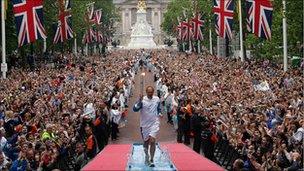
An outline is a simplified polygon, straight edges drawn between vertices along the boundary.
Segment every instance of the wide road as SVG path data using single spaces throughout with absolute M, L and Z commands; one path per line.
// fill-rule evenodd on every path
M 121 128 L 120 129 L 119 137 L 118 140 L 110 142 L 112 144 L 127 144 L 137 142 L 142 142 L 141 133 L 140 135 L 139 119 L 140 115 L 139 112 L 136 113 L 132 111 L 132 108 L 135 103 L 138 99 L 139 95 L 141 92 L 141 73 L 145 71 L 144 87 L 151 86 L 155 87 L 154 77 L 153 73 L 146 70 L 142 70 L 142 71 L 137 73 L 135 77 L 135 86 L 133 91 L 133 95 L 129 100 L 128 106 L 129 106 L 127 121 L 128 121 L 125 127 Z M 157 142 L 176 142 L 176 133 L 172 125 L 168 124 L 167 121 L 167 116 L 163 115 L 165 116 L 161 119 L 161 122 L 160 131 L 157 138 Z

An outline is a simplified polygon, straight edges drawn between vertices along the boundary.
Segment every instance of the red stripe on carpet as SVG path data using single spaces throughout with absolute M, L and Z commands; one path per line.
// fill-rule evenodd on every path
M 198 154 L 188 147 L 183 144 L 161 144 L 161 148 L 163 149 L 167 149 L 170 154 L 171 160 L 173 164 L 174 164 L 178 171 L 206 171 L 224 171 L 224 169 L 215 163 L 211 161 L 199 154 Z
M 118 171 L 125 170 L 127 165 L 128 159 L 128 154 L 130 154 L 132 145 L 128 144 L 124 144 L 122 145 L 107 145 L 97 156 L 82 169 L 84 171 L 99 171 L 106 170 L 108 171 L 113 170 Z

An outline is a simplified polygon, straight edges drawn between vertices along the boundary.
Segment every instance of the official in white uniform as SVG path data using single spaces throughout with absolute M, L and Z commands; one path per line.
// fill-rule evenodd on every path
M 162 117 L 160 105 L 160 100 L 157 96 L 153 96 L 154 92 L 154 88 L 151 86 L 146 87 L 146 92 L 147 96 L 144 96 L 140 95 L 140 98 L 138 102 L 134 105 L 133 109 L 134 113 L 140 111 L 140 125 L 142 137 L 144 141 L 145 160 L 146 164 L 150 166 L 150 167 L 154 167 L 153 159 L 154 157 L 156 145 L 156 138 L 159 131 L 160 125 L 159 117 Z M 150 146 L 150 157 L 148 151 L 148 150 Z

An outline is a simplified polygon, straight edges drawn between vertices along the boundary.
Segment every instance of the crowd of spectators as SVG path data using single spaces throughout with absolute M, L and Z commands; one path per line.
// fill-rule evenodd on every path
M 168 115 L 168 123 L 172 123 L 177 130 L 177 141 L 189 145 L 191 137 L 194 137 L 193 148 L 196 152 L 201 153 L 201 148 L 204 155 L 211 160 L 218 162 L 214 156 L 216 143 L 224 139 L 239 153 L 239 157 L 234 161 L 233 170 L 300 170 L 303 166 L 303 146 L 304 130 L 303 82 L 302 71 L 298 68 L 283 72 L 282 65 L 266 60 L 251 59 L 243 63 L 239 60 L 228 58 L 221 58 L 205 53 L 201 55 L 162 50 L 152 52 L 152 63 L 157 67 L 158 71 L 155 77 L 157 91 L 162 100 L 164 113 Z
M 140 64 L 145 64 L 151 72 L 155 73 L 156 90 L 161 99 L 163 114 L 167 115 L 168 123 L 173 125 L 177 132 L 177 142 L 190 145 L 193 137 L 193 149 L 197 152 L 202 153 L 211 160 L 218 162 L 214 154 L 217 143 L 224 139 L 241 155 L 234 161 L 233 170 L 300 170 L 303 166 L 303 135 L 304 131 L 303 102 L 303 83 L 302 72 L 298 69 L 291 69 L 287 72 L 283 72 L 282 65 L 265 60 L 264 61 L 252 59 L 243 63 L 236 59 L 224 58 L 218 58 L 206 53 L 199 55 L 166 50 L 154 50 L 144 58 L 139 51 L 118 51 L 110 52 L 106 58 L 92 56 L 78 61 L 69 55 L 64 55 L 56 62 L 56 66 L 46 65 L 42 67 L 30 66 L 31 70 L 11 68 L 8 79 L 0 81 L 0 170 L 73 170 L 79 170 L 102 149 L 107 145 L 109 137 L 113 142 L 119 138 L 119 128 L 124 126 L 126 121 L 128 98 L 132 95 L 133 83 L 136 72 Z
M 132 52 L 117 51 L 110 54 L 105 58 L 99 56 L 83 57 L 76 61 L 72 56 L 66 54 L 62 56 L 63 61 L 59 61 L 54 65 L 43 65 L 39 67 L 32 66 L 28 69 L 12 68 L 7 79 L 0 81 L 0 170 L 22 171 L 29 170 L 79 170 L 102 149 L 107 145 L 109 137 L 114 141 L 118 136 L 119 128 L 125 120 L 123 116 L 127 113 L 126 106 L 128 98 L 131 94 L 134 75 L 134 65 L 136 61 L 136 51 Z

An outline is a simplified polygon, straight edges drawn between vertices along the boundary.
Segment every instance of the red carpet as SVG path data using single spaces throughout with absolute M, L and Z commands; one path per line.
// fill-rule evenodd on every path
M 170 154 L 172 162 L 179 171 L 199 170 L 200 171 L 206 170 L 207 171 L 224 171 L 224 169 L 219 166 L 211 161 L 196 153 L 188 147 L 182 144 L 173 144 L 161 143 L 162 149 L 167 149 Z M 109 145 L 90 162 L 81 170 L 86 171 L 92 171 L 113 170 L 118 171 L 125 170 L 127 165 L 128 155 L 130 153 L 132 145 L 128 144 L 129 145 Z

